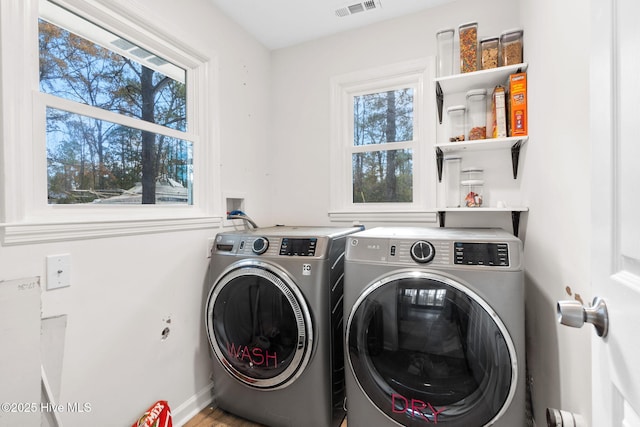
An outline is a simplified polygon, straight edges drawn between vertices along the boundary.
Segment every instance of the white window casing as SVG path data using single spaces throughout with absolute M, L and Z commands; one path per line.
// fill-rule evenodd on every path
M 330 143 L 331 179 L 330 187 L 331 201 L 329 216 L 334 221 L 424 222 L 429 223 L 437 223 L 437 216 L 434 210 L 436 202 L 436 165 L 433 144 L 435 140 L 435 85 L 433 81 L 435 62 L 433 57 L 425 58 L 337 76 L 331 79 L 331 139 Z M 402 87 L 412 88 L 414 92 L 414 134 L 413 141 L 385 144 L 384 150 L 410 148 L 413 153 L 413 201 L 409 203 L 354 203 L 352 192 L 352 153 L 370 150 L 371 146 L 353 146 L 353 97 L 363 94 L 391 90 Z
M 2 167 L 0 178 L 0 228 L 4 245 L 190 229 L 218 227 L 222 222 L 217 205 L 220 193 L 218 169 L 210 166 L 219 164 L 218 157 L 216 83 L 216 59 L 208 57 L 179 42 L 161 30 L 164 26 L 149 22 L 144 10 L 135 9 L 135 4 L 119 2 L 106 7 L 103 2 L 92 0 L 58 0 L 54 2 L 114 33 L 123 35 L 145 49 L 155 53 L 186 70 L 188 128 L 186 133 L 163 128 L 162 133 L 181 139 L 187 139 L 193 143 L 193 204 L 188 206 L 166 205 L 109 206 L 83 205 L 47 205 L 46 110 L 49 106 L 80 114 L 90 112 L 91 116 L 106 120 L 113 119 L 112 113 L 39 92 L 38 71 L 38 20 L 40 4 L 38 0 L 0 2 L 0 67 L 1 98 L 0 163 Z M 135 128 L 156 131 L 158 125 L 136 121 Z M 120 116 L 117 121 L 135 120 Z M 48 9 L 49 1 L 39 0 Z

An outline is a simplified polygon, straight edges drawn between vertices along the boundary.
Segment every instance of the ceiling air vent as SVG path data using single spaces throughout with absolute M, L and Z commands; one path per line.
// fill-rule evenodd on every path
M 336 16 L 341 17 L 352 15 L 358 13 L 376 9 L 381 7 L 381 4 L 379 0 L 367 0 L 365 1 L 347 5 L 339 8 L 335 11 Z

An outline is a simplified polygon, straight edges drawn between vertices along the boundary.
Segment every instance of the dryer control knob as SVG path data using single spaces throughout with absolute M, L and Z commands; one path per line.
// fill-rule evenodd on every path
M 258 237 L 253 242 L 252 247 L 252 251 L 256 254 L 260 255 L 266 252 L 269 246 L 269 241 L 264 237 Z
M 410 250 L 410 254 L 413 260 L 419 263 L 425 263 L 430 262 L 434 258 L 435 254 L 435 248 L 430 242 L 426 241 L 417 241 L 412 245 Z

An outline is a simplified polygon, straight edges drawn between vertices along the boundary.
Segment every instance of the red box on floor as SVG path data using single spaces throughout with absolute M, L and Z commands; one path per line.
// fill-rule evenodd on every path
M 131 426 L 134 427 L 172 427 L 172 418 L 169 406 L 167 401 L 157 401 Z

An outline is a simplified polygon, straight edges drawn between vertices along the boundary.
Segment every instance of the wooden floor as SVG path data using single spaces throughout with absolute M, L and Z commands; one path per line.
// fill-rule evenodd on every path
M 263 426 L 233 415 L 218 408 L 207 407 L 186 423 L 183 427 L 265 427 Z M 346 418 L 342 423 L 340 427 L 347 427 Z
M 232 415 L 218 408 L 207 407 L 184 425 L 184 427 L 259 427 L 260 425 Z

